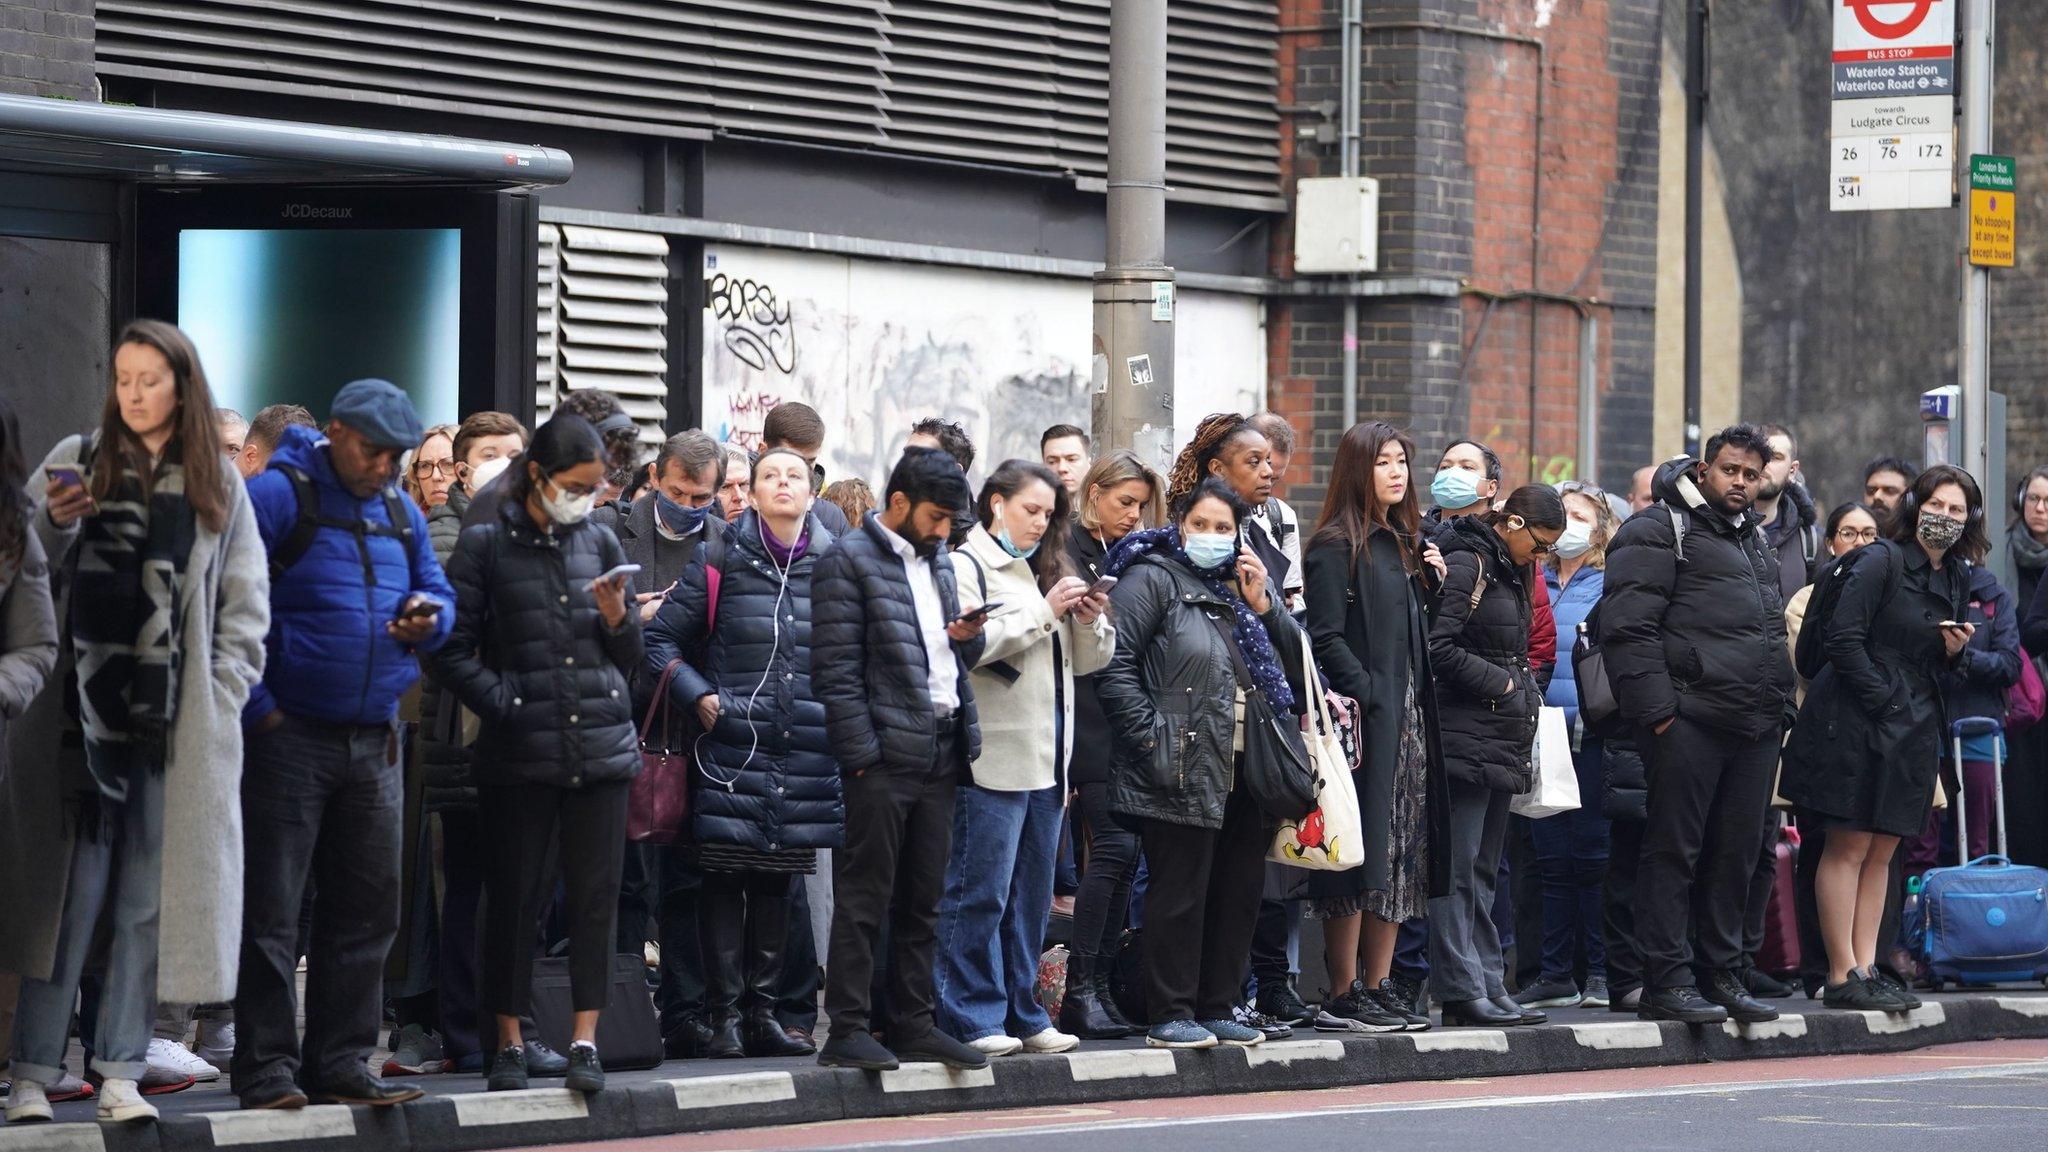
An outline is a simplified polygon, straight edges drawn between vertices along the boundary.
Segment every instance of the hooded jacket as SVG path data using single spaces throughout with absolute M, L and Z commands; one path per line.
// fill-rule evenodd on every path
M 1733 519 L 1710 507 L 1691 475 L 1693 460 L 1679 458 L 1659 467 L 1652 486 L 1659 503 L 1629 518 L 1609 548 L 1599 627 L 1608 671 L 1625 721 L 1638 728 L 1652 728 L 1679 714 L 1700 725 L 1747 739 L 1767 739 L 1785 725 L 1796 679 L 1788 656 L 1777 560 L 1749 511 Z M 1678 553 L 1674 520 L 1684 520 L 1683 559 Z
M 411 529 L 411 549 L 397 536 L 366 534 L 360 549 L 356 535 L 340 528 L 321 526 L 298 561 L 270 587 L 271 617 L 264 677 L 250 693 L 243 720 L 251 724 L 279 708 L 292 715 L 337 724 L 376 726 L 394 721 L 400 698 L 420 675 L 416 654 L 434 652 L 447 640 L 455 619 L 455 594 L 434 554 L 424 516 L 408 498 L 400 500 Z M 293 466 L 306 474 L 319 498 L 321 519 L 391 524 L 383 492 L 360 498 L 346 490 L 332 467 L 326 437 L 311 427 L 289 426 L 282 433 L 268 470 L 247 482 L 248 493 L 266 553 L 274 554 L 292 533 L 300 514 L 291 480 L 281 468 Z M 444 605 L 428 638 L 414 649 L 398 643 L 385 628 L 416 593 L 432 597 Z
M 1532 614 L 1528 571 L 1514 565 L 1500 534 L 1477 517 L 1463 517 L 1436 538 L 1447 567 L 1429 637 L 1430 662 L 1435 682 L 1445 770 L 1451 779 L 1513 794 L 1526 790 L 1532 781 L 1531 753 L 1543 694 L 1528 657 Z M 1477 585 L 1482 573 L 1486 583 L 1482 591 Z
M 1788 603 L 1794 592 L 1812 582 L 1814 566 L 1826 558 L 1821 549 L 1820 518 L 1808 490 L 1801 483 L 1789 482 L 1780 499 L 1777 519 L 1763 527 L 1766 540 L 1778 555 L 1781 599 Z

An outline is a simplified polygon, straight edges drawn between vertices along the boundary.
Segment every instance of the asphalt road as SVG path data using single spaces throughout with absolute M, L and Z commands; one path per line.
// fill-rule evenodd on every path
M 723 1132 L 586 1146 L 592 1152 L 761 1152 L 938 1147 L 983 1152 L 1171 1152 L 1241 1149 L 1281 1152 L 1321 1149 L 1469 1152 L 1474 1149 L 1555 1149 L 1573 1152 L 1701 1152 L 1745 1148 L 1797 1148 L 1807 1152 L 1915 1152 L 1946 1147 L 1981 1152 L 2036 1152 L 2048 1146 L 2048 1041 L 2003 1041 L 1949 1046 L 1904 1053 L 1516 1077 L 1490 1081 L 1425 1082 L 1307 1092 L 1144 1101 L 1060 1108 L 962 1113 Z

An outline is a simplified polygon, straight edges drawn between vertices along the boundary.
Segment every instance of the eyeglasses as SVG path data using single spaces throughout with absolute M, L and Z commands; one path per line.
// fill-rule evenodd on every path
M 443 461 L 416 461 L 414 465 L 415 474 L 420 476 L 435 475 L 453 476 L 457 475 L 457 463 L 451 459 Z
M 2040 508 L 2048 508 L 2048 494 L 2028 494 L 2023 499 L 2024 505 Z
M 1860 544 L 1866 544 L 1874 542 L 1878 537 L 1878 533 L 1875 528 L 1863 529 L 1842 528 L 1837 530 L 1835 535 L 1839 539 L 1849 543 Z

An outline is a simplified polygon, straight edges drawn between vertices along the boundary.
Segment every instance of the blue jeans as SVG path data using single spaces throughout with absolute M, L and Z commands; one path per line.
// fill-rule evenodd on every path
M 110 1079 L 138 1080 L 147 1069 L 147 1051 L 155 1019 L 165 782 L 161 771 L 137 763 L 124 803 L 100 797 L 97 836 L 82 828 L 74 843 L 54 965 L 49 981 L 25 976 L 19 992 L 13 1067 L 18 1077 L 46 1085 L 60 1080 L 79 983 L 103 909 L 108 913 L 108 962 L 91 1045 L 93 1070 Z M 87 755 L 98 761 L 101 749 L 88 739 Z
M 1034 996 L 1063 817 L 1064 798 L 1057 786 L 1030 792 L 1000 792 L 963 784 L 955 804 L 953 840 L 939 911 L 934 986 L 939 1028 L 966 1042 L 1011 1032 L 1026 1038 L 1053 1026 Z
M 1541 972 L 1543 980 L 1571 980 L 1579 947 L 1583 941 L 1587 979 L 1607 977 L 1603 929 L 1603 891 L 1609 852 L 1609 820 L 1603 815 L 1600 802 L 1604 787 L 1601 744 L 1588 738 L 1573 758 L 1582 802 L 1579 809 L 1530 822 L 1541 875 L 1543 938 Z

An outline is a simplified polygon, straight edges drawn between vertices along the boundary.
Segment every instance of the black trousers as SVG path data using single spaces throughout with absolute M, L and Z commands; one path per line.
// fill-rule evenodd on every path
M 1609 853 L 1603 893 L 1603 928 L 1607 971 L 1611 995 L 1618 997 L 1643 986 L 1643 966 L 1636 926 L 1635 907 L 1640 856 L 1646 823 L 1636 819 L 1613 819 L 1610 824 Z
M 930 766 L 882 766 L 844 778 L 845 836 L 843 846 L 833 852 L 834 903 L 825 987 L 825 1006 L 834 1038 L 869 1030 L 872 1018 L 871 986 L 886 917 L 889 935 L 888 993 L 891 1038 L 899 1042 L 921 1038 L 933 1030 L 933 967 L 938 907 L 951 848 L 954 807 L 964 757 L 956 750 Z
M 1764 819 L 1764 835 L 1759 857 L 1745 897 L 1745 915 L 1742 945 L 1745 964 L 1753 964 L 1757 952 L 1762 946 L 1766 928 L 1768 905 L 1775 883 L 1777 837 L 1775 833 L 1778 825 L 1776 814 L 1767 808 Z
M 1110 808 L 1108 783 L 1086 783 L 1079 786 L 1079 828 L 1089 846 L 1073 913 L 1071 952 L 1075 957 L 1112 957 L 1126 923 L 1141 849 L 1139 837 L 1116 822 Z
M 1646 985 L 1659 988 L 1695 984 L 1695 959 L 1702 970 L 1736 969 L 1742 965 L 1748 893 L 1757 865 L 1779 751 L 1780 733 L 1777 729 L 1753 740 L 1697 724 L 1681 716 L 1660 737 L 1646 730 L 1638 736 L 1648 774 L 1648 812 L 1639 867 L 1635 910 Z
M 1179 1020 L 1228 1020 L 1239 999 L 1265 882 L 1265 858 L 1273 830 L 1241 787 L 1227 797 L 1223 827 L 1214 830 L 1144 819 L 1141 834 L 1151 882 L 1146 895 L 1144 947 L 1148 1011 L 1153 1025 Z
M 622 781 L 570 789 L 537 784 L 490 785 L 479 788 L 480 824 L 485 833 L 484 860 L 485 901 L 479 991 L 480 1008 L 495 1016 L 524 1016 L 530 1011 L 534 924 L 553 886 L 548 847 L 557 835 L 569 952 L 573 1011 L 592 1011 L 604 1008 L 614 938 L 626 822 L 628 784 Z

